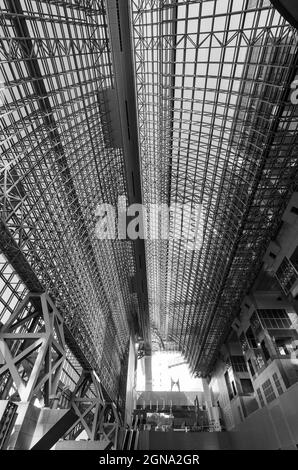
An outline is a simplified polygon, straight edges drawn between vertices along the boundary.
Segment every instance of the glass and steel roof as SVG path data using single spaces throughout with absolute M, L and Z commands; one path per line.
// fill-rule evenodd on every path
M 280 222 L 281 213 L 293 187 L 297 170 L 297 106 L 292 105 L 289 96 L 291 82 L 295 76 L 297 64 L 297 33 L 279 14 L 267 0 L 225 0 L 183 1 L 131 0 L 136 70 L 143 193 L 145 203 L 186 203 L 202 205 L 199 232 L 200 242 L 196 250 L 186 250 L 184 242 L 175 238 L 180 227 L 175 218 L 171 219 L 169 240 L 147 240 L 146 247 L 150 311 L 153 328 L 159 329 L 164 343 L 173 341 L 189 360 L 193 371 L 204 374 L 208 373 L 232 320 L 237 313 L 241 299 L 258 271 L 265 248 Z

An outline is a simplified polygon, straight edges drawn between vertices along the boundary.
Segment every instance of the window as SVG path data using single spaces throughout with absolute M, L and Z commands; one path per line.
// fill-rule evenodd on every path
M 232 367 L 235 372 L 247 372 L 247 367 L 243 356 L 231 356 L 231 363 Z
M 265 405 L 265 404 L 262 393 L 260 389 L 261 388 L 257 388 L 256 390 L 257 392 L 261 407 L 264 407 Z
M 291 322 L 287 313 L 285 309 L 260 309 L 256 311 L 263 327 L 267 329 L 286 329 L 291 328 Z
M 249 394 L 254 392 L 253 386 L 251 380 L 249 379 L 240 379 L 242 390 L 243 393 L 245 394 Z
M 292 260 L 292 257 L 295 263 L 297 256 L 295 252 L 294 253 L 291 258 L 291 262 L 287 257 L 284 258 L 276 272 L 276 277 L 283 290 L 286 294 L 288 294 L 291 288 L 297 279 L 298 275 L 297 272 L 297 268 L 294 264 Z
M 273 401 L 276 397 L 273 387 L 269 378 L 267 381 L 266 380 L 262 386 L 265 397 L 268 404 Z
M 274 382 L 279 395 L 283 394 L 283 389 L 282 387 L 279 379 L 277 373 L 274 373 L 272 377 L 273 377 Z

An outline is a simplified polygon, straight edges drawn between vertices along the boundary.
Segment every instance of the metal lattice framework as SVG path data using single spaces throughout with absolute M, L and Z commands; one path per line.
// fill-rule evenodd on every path
M 259 271 L 263 255 L 281 220 L 282 213 L 294 189 L 297 176 L 297 139 L 298 109 L 290 100 L 290 86 L 297 70 L 297 33 L 278 13 L 267 0 L 205 0 L 201 1 L 157 0 L 131 0 L 136 67 L 142 178 L 145 203 L 181 203 L 202 204 L 200 226 L 201 248 L 188 252 L 183 242 L 175 239 L 176 231 L 181 228 L 171 219 L 169 240 L 147 240 L 146 245 L 149 301 L 152 327 L 159 329 L 164 341 L 174 341 L 189 361 L 192 369 L 205 375 L 209 373 L 220 345 L 225 338 L 232 321 L 238 311 L 241 299 Z
M 78 418 L 63 437 L 68 440 L 76 440 L 84 429 L 87 435 L 89 440 L 102 440 L 106 446 L 112 442 L 115 449 L 117 446 L 118 431 L 121 423 L 115 404 L 106 402 L 103 395 L 100 382 L 94 372 L 89 372 L 83 371 L 79 380 L 73 392 L 71 400 L 71 405 L 75 412 Z
M 109 146 L 109 113 L 102 108 L 99 96 L 102 90 L 113 87 L 113 72 L 105 10 L 102 1 L 62 1 L 6 0 L 1 4 L 0 25 L 0 81 L 5 85 L 1 92 L 0 124 L 1 128 L 0 195 L 0 247 L 2 251 L 0 271 L 1 285 L 0 319 L 4 324 L 13 312 L 18 301 L 22 300 L 27 292 L 47 292 L 55 302 L 65 321 L 66 342 L 85 369 L 96 369 L 106 390 L 113 399 L 117 398 L 121 369 L 125 361 L 130 332 L 141 334 L 138 321 L 141 311 L 138 294 L 131 288 L 131 280 L 137 274 L 133 243 L 108 240 L 100 242 L 94 235 L 96 206 L 101 202 L 116 204 L 118 195 L 126 195 L 126 185 L 122 147 Z
M 5 324 L 0 331 L 0 363 L 4 365 L 0 369 L 0 392 L 3 399 L 11 398 L 11 390 L 15 391 L 14 395 L 16 400 L 31 401 L 35 398 L 43 399 L 45 406 L 49 406 L 50 396 L 56 393 L 58 383 L 65 358 L 65 343 L 63 327 L 63 319 L 50 298 L 45 294 L 28 294 Z

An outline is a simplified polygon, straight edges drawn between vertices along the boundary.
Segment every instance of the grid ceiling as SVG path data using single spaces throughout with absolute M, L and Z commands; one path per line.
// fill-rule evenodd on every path
M 282 212 L 294 187 L 297 174 L 297 106 L 290 104 L 289 87 L 295 75 L 297 63 L 297 35 L 267 0 L 227 0 L 179 1 L 131 0 L 136 69 L 143 194 L 145 202 L 160 204 L 189 203 L 202 205 L 199 233 L 201 246 L 194 250 L 186 250 L 183 240 L 177 240 L 178 223 L 171 219 L 169 240 L 146 240 L 146 249 L 151 325 L 159 330 L 164 342 L 173 341 L 189 360 L 192 370 L 206 375 L 214 362 L 218 348 L 238 310 L 242 298 L 257 274 L 263 254 L 280 221 Z M 149 213 L 147 220 L 148 226 L 152 223 Z

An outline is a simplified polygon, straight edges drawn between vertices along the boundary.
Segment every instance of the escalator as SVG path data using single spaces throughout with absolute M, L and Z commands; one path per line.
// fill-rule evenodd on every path
M 0 449 L 6 449 L 6 446 L 8 442 L 8 440 L 12 432 L 14 424 L 16 420 L 17 414 L 17 408 L 18 408 L 16 404 L 10 401 L 7 401 L 7 403 L 3 413 L 0 420 Z

